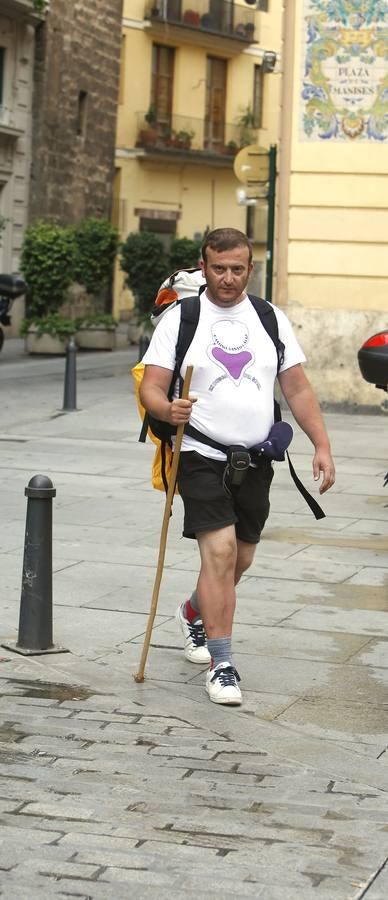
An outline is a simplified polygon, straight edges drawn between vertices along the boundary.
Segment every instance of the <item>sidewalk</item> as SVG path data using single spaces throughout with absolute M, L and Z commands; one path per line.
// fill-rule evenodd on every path
M 25 357 L 20 341 L 8 339 L 0 356 L 1 575 L 0 588 L 0 644 L 17 637 L 26 508 L 25 487 L 35 473 L 47 474 L 54 482 L 54 640 L 70 652 L 27 658 L 0 648 L 1 709 L 0 734 L 0 894 L 7 900 L 75 897 L 96 900 L 136 898 L 259 898 L 271 900 L 386 900 L 388 893 L 388 493 L 382 482 L 388 467 L 387 420 L 382 416 L 326 416 L 337 466 L 337 485 L 321 501 L 328 517 L 317 523 L 291 482 L 287 465 L 277 464 L 269 522 L 252 568 L 239 586 L 234 642 L 236 664 L 241 674 L 244 706 L 227 710 L 210 703 L 204 691 L 204 670 L 185 661 L 174 618 L 176 607 L 194 586 L 199 563 L 195 543 L 181 538 L 181 500 L 175 499 L 164 572 L 144 685 L 132 680 L 138 668 L 155 575 L 164 500 L 150 485 L 151 445 L 138 445 L 139 422 L 129 372 L 138 350 L 78 355 L 77 412 L 62 414 L 64 360 Z M 307 438 L 297 431 L 291 454 L 298 473 L 311 488 L 311 449 Z

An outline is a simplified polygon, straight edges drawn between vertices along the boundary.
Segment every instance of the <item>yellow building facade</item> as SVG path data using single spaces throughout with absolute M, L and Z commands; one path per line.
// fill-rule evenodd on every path
M 255 273 L 250 289 L 265 296 L 266 202 L 259 200 L 254 208 L 238 204 L 236 194 L 241 185 L 233 172 L 235 150 L 252 142 L 265 149 L 277 145 L 277 166 L 273 301 L 286 309 L 308 358 L 307 371 L 322 403 L 380 407 L 385 395 L 363 382 L 357 365 L 357 350 L 370 335 L 388 326 L 388 222 L 387 43 L 384 31 L 385 2 L 362 0 L 269 0 L 250 5 L 241 0 L 123 0 L 122 57 L 116 155 L 115 216 L 122 238 L 132 231 L 153 229 L 167 246 L 172 237 L 201 237 L 206 228 L 230 225 L 247 231 L 254 242 Z M 118 269 L 115 282 L 115 313 L 125 316 L 134 302 Z M 271 50 L 277 56 L 274 70 L 266 72 L 266 59 Z
M 239 0 L 124 0 L 123 9 L 121 79 L 118 114 L 114 216 L 122 238 L 132 231 L 153 230 L 167 247 L 173 237 L 201 238 L 207 227 L 232 226 L 246 231 L 247 225 L 247 207 L 238 203 L 237 188 L 241 187 L 233 173 L 234 158 L 239 148 L 255 141 L 266 147 L 278 140 L 280 89 L 280 76 L 266 71 L 269 51 L 278 56 L 281 42 L 281 4 L 262 2 L 262 11 Z M 265 214 L 261 208 L 254 215 L 250 211 L 248 224 L 255 242 L 255 274 L 251 288 L 262 292 L 265 266 Z M 124 286 L 123 274 L 116 270 L 114 312 L 123 316 L 132 307 L 132 298 Z
M 343 0 L 324 3 L 319 0 L 287 0 L 284 9 L 282 60 L 282 96 L 277 228 L 277 280 L 276 301 L 287 308 L 308 358 L 308 372 L 321 400 L 331 403 L 380 406 L 386 396 L 363 381 L 358 369 L 357 351 L 368 337 L 388 326 L 388 136 L 386 3 Z

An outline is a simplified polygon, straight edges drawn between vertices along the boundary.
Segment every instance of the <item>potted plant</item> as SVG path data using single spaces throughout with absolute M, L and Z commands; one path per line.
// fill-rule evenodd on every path
M 183 130 L 184 129 L 174 132 L 174 137 L 173 142 L 175 147 L 179 149 L 190 149 L 192 140 L 194 136 L 195 132 L 190 130 L 191 131 Z
M 23 320 L 20 331 L 21 336 L 25 336 L 25 346 L 27 353 L 33 354 L 50 355 L 65 355 L 69 337 L 75 334 L 76 329 L 74 321 L 55 313 L 49 313 L 44 316 L 37 315 Z
M 78 317 L 75 321 L 76 330 L 75 339 L 78 348 L 88 350 L 111 350 L 115 349 L 117 320 L 110 314 L 98 313 L 85 313 L 85 315 Z
M 224 153 L 227 155 L 235 156 L 238 151 L 238 145 L 235 141 L 231 140 L 225 145 L 224 149 Z
M 139 138 L 139 143 L 146 146 L 155 144 L 158 138 L 157 119 L 156 110 L 151 106 L 144 115 L 144 119 L 146 124 L 140 131 Z
M 169 264 L 162 243 L 154 233 L 144 232 L 131 232 L 121 246 L 120 267 L 126 274 L 125 283 L 133 293 L 134 299 L 134 308 L 128 331 L 128 336 L 131 343 L 137 343 L 141 336 L 152 328 L 149 315 L 162 280 L 169 274 Z
M 21 258 L 21 270 L 28 286 L 27 297 L 26 319 L 22 323 L 21 333 L 26 337 L 26 348 L 28 353 L 65 353 L 67 336 L 75 331 L 74 324 L 69 318 L 59 315 L 59 309 L 64 300 L 67 289 L 72 281 L 74 258 L 74 236 L 71 229 L 43 221 L 38 221 L 27 228 L 23 243 Z
M 245 112 L 238 118 L 238 125 L 240 129 L 240 148 L 251 144 L 254 138 L 255 120 L 254 114 L 251 108 L 247 105 Z

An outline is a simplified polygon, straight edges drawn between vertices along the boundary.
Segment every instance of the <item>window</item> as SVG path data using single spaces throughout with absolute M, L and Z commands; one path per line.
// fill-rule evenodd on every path
M 87 102 L 87 92 L 83 90 L 79 91 L 78 100 L 77 125 L 77 134 L 81 136 L 85 136 L 86 124 Z
M 258 0 L 257 7 L 260 11 L 268 12 L 269 4 L 269 0 Z
M 254 127 L 258 128 L 262 127 L 262 117 L 263 95 L 263 71 L 261 65 L 255 65 L 254 68 L 253 102 Z
M 213 30 L 223 34 L 233 33 L 233 3 L 220 3 L 219 0 L 209 0 L 209 27 Z
M 154 233 L 161 242 L 167 254 L 169 253 L 172 241 L 175 237 L 176 233 L 176 219 L 164 219 L 140 217 L 140 231 L 145 231 Z
M 219 58 L 208 57 L 207 62 L 206 100 L 205 119 L 205 148 L 212 150 L 221 149 L 224 142 L 225 116 L 226 90 L 227 68 L 227 61 Z
M 151 106 L 155 113 L 156 117 L 156 122 L 161 130 L 168 130 L 171 126 L 174 61 L 174 49 L 165 46 L 153 44 L 152 69 Z

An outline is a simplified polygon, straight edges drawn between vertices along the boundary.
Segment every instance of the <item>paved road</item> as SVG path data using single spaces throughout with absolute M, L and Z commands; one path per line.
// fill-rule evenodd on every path
M 223 709 L 210 704 L 203 690 L 204 670 L 185 662 L 174 620 L 176 606 L 195 584 L 198 558 L 194 544 L 180 538 L 181 505 L 175 500 L 159 604 L 144 685 L 136 684 L 132 677 L 138 668 L 155 572 L 164 499 L 148 484 L 152 449 L 137 444 L 139 427 L 129 372 L 136 350 L 78 356 L 78 411 L 62 415 L 64 360 L 26 358 L 19 340 L 8 340 L 0 357 L 1 574 L 0 589 L 0 641 L 7 643 L 17 637 L 26 507 L 24 488 L 33 474 L 44 473 L 54 482 L 54 640 L 69 652 L 28 658 L 0 649 L 0 896 L 7 898 L 126 898 L 251 897 L 271 900 L 385 900 L 388 895 L 388 488 L 382 488 L 388 460 L 385 416 L 327 416 L 338 469 L 337 485 L 322 501 L 328 517 L 317 524 L 291 482 L 285 465 L 276 466 L 270 521 L 253 566 L 240 585 L 234 644 L 245 701 L 240 709 Z M 310 443 L 297 432 L 292 457 L 297 470 L 312 489 Z

